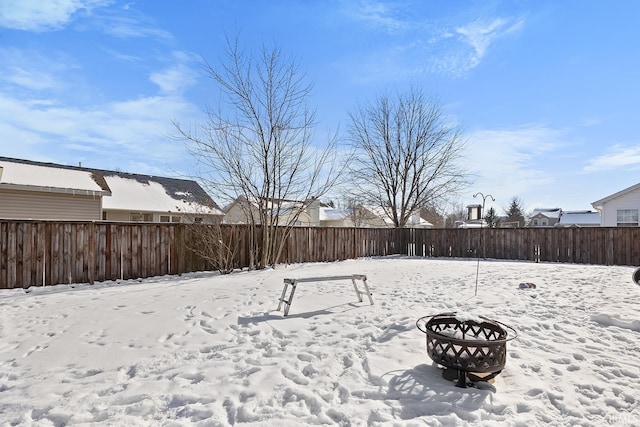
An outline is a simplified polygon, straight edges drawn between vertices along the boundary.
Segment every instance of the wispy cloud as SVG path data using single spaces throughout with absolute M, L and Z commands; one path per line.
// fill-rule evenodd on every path
M 49 0 L 45 1 L 33 0 L 3 0 L 0 4 L 0 27 L 29 31 L 41 32 L 58 30 L 68 25 L 78 13 L 90 13 L 93 9 L 111 4 L 114 0 Z
M 459 77 L 464 75 L 479 65 L 488 54 L 491 46 L 498 40 L 523 28 L 525 20 L 512 18 L 492 18 L 487 20 L 479 19 L 461 26 L 442 29 L 440 33 L 431 38 L 429 43 L 433 50 L 432 60 L 431 62 L 433 71 L 444 73 Z
M 349 18 L 363 22 L 376 29 L 381 29 L 387 31 L 394 31 L 410 25 L 410 23 L 395 16 L 394 16 L 400 9 L 400 4 L 371 0 L 362 0 L 356 3 L 346 2 L 343 7 L 344 12 Z
M 608 152 L 591 160 L 588 165 L 583 168 L 583 172 L 587 173 L 608 171 L 613 170 L 617 170 L 630 167 L 636 170 L 640 168 L 640 145 L 628 146 L 616 145 L 609 148 Z
M 163 70 L 150 74 L 150 81 L 158 85 L 162 93 L 175 95 L 180 94 L 187 88 L 196 83 L 197 79 L 197 73 L 190 65 L 192 62 L 192 56 L 184 52 L 175 52 L 171 55 L 174 61 L 170 66 Z
M 29 51 L 12 48 L 0 49 L 0 82 L 8 83 L 10 85 L 3 85 L 5 90 L 16 88 L 38 91 L 62 89 L 66 84 L 61 75 L 74 67 L 72 59 L 59 53 L 50 53 L 47 55 L 37 51 Z
M 96 27 L 101 31 L 116 38 L 148 37 L 158 39 L 164 41 L 169 41 L 173 39 L 171 33 L 160 28 L 153 19 L 131 7 L 127 7 L 119 9 L 112 9 L 104 10 L 99 14 L 95 14 L 91 24 Z
M 172 164 L 185 158 L 184 146 L 166 137 L 173 131 L 171 121 L 175 118 L 186 122 L 198 117 L 200 113 L 196 107 L 179 96 L 163 95 L 140 97 L 127 100 L 80 107 L 59 102 L 54 99 L 34 99 L 30 101 L 0 92 L 0 111 L 5 112 L 0 127 L 0 140 L 14 142 L 3 147 L 3 155 L 72 164 L 91 159 L 93 167 L 129 169 L 132 162 L 162 165 Z M 97 165 L 95 159 L 101 159 Z M 146 172 L 138 168 L 137 171 Z
M 522 19 L 514 21 L 501 18 L 496 18 L 490 21 L 483 21 L 479 20 L 460 27 L 456 27 L 455 32 L 461 41 L 471 47 L 472 51 L 468 56 L 466 69 L 475 68 L 486 55 L 490 45 L 499 39 L 522 28 L 525 22 Z
M 526 125 L 521 127 L 509 129 L 494 129 L 478 130 L 468 135 L 467 165 L 476 178 L 473 184 L 489 192 L 506 204 L 507 200 L 514 196 L 522 195 L 526 193 L 534 194 L 554 182 L 555 177 L 548 174 L 545 167 L 554 152 L 561 150 L 562 145 L 566 143 L 564 131 L 539 125 Z
M 363 0 L 357 3 L 348 2 L 343 8 L 344 15 L 353 22 L 366 24 L 362 30 L 385 34 L 375 51 L 369 53 L 370 58 L 356 58 L 357 64 L 366 64 L 367 79 L 386 78 L 390 75 L 409 78 L 432 73 L 461 77 L 476 67 L 489 55 L 492 46 L 499 40 L 522 29 L 525 24 L 524 18 L 492 16 L 467 20 L 470 13 L 463 16 L 425 16 L 425 11 L 415 12 L 416 5 L 412 2 L 388 2 L 372 0 Z M 478 11 L 482 16 L 487 13 Z M 357 74 L 364 74 L 359 70 Z

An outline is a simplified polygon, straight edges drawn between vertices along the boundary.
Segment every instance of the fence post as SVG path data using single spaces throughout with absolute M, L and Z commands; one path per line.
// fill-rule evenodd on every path
M 93 285 L 94 283 L 95 267 L 96 263 L 95 254 L 95 223 L 96 222 L 92 221 L 89 226 L 89 253 L 88 258 L 89 256 L 88 263 L 88 276 L 89 284 Z
M 177 273 L 180 277 L 184 271 L 184 226 L 181 222 L 177 225 L 176 240 L 177 262 Z

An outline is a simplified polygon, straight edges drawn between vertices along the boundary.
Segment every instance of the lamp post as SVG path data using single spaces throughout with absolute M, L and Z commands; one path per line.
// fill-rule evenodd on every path
M 484 218 L 483 218 L 485 206 L 486 199 L 489 198 L 493 201 L 496 199 L 490 194 L 485 195 L 480 192 L 473 195 L 474 199 L 479 196 L 482 198 L 482 209 L 480 215 L 480 229 L 482 244 L 483 254 L 483 258 L 486 258 L 486 251 L 484 235 L 483 226 Z M 476 281 L 475 288 L 475 296 L 477 296 L 478 284 L 479 270 L 479 266 L 480 258 L 478 252 L 477 261 Z

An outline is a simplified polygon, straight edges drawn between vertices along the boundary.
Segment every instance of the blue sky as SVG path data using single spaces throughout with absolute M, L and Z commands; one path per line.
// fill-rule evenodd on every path
M 417 87 L 441 99 L 449 121 L 461 126 L 467 139 L 466 162 L 475 179 L 459 201 L 464 204 L 477 202 L 471 196 L 478 191 L 495 196 L 498 211 L 517 195 L 528 210 L 538 207 L 560 207 L 566 210 L 591 209 L 591 202 L 640 182 L 640 133 L 637 128 L 640 99 L 640 25 L 640 1 L 549 0 L 461 1 L 353 1 L 131 0 L 0 0 L 0 156 L 168 176 L 189 175 L 195 164 L 182 143 L 167 137 L 173 132 L 171 120 L 187 124 L 201 120 L 203 108 L 217 100 L 218 92 L 201 70 L 202 58 L 215 66 L 223 53 L 225 33 L 239 34 L 241 45 L 250 50 L 274 44 L 297 59 L 315 86 L 310 104 L 317 109 L 317 137 L 324 139 L 327 131 L 347 129 L 349 111 L 383 91 Z

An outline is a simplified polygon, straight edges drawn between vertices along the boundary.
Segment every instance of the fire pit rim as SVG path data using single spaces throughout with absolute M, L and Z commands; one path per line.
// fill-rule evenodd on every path
M 456 344 L 477 344 L 484 342 L 489 342 L 498 344 L 507 342 L 517 338 L 517 331 L 512 327 L 494 319 L 491 319 L 481 315 L 479 317 L 485 322 L 494 324 L 505 329 L 506 334 L 506 338 L 493 340 L 477 339 L 470 340 L 451 337 L 426 328 L 428 321 L 438 318 L 455 318 L 457 312 L 448 312 L 431 315 L 423 316 L 416 321 L 416 327 L 423 333 L 427 335 L 433 334 Z M 456 319 L 459 323 L 472 322 L 480 326 L 483 324 L 472 320 L 462 321 Z M 424 322 L 425 329 L 422 328 L 420 322 Z M 430 320 L 424 320 L 428 318 Z

